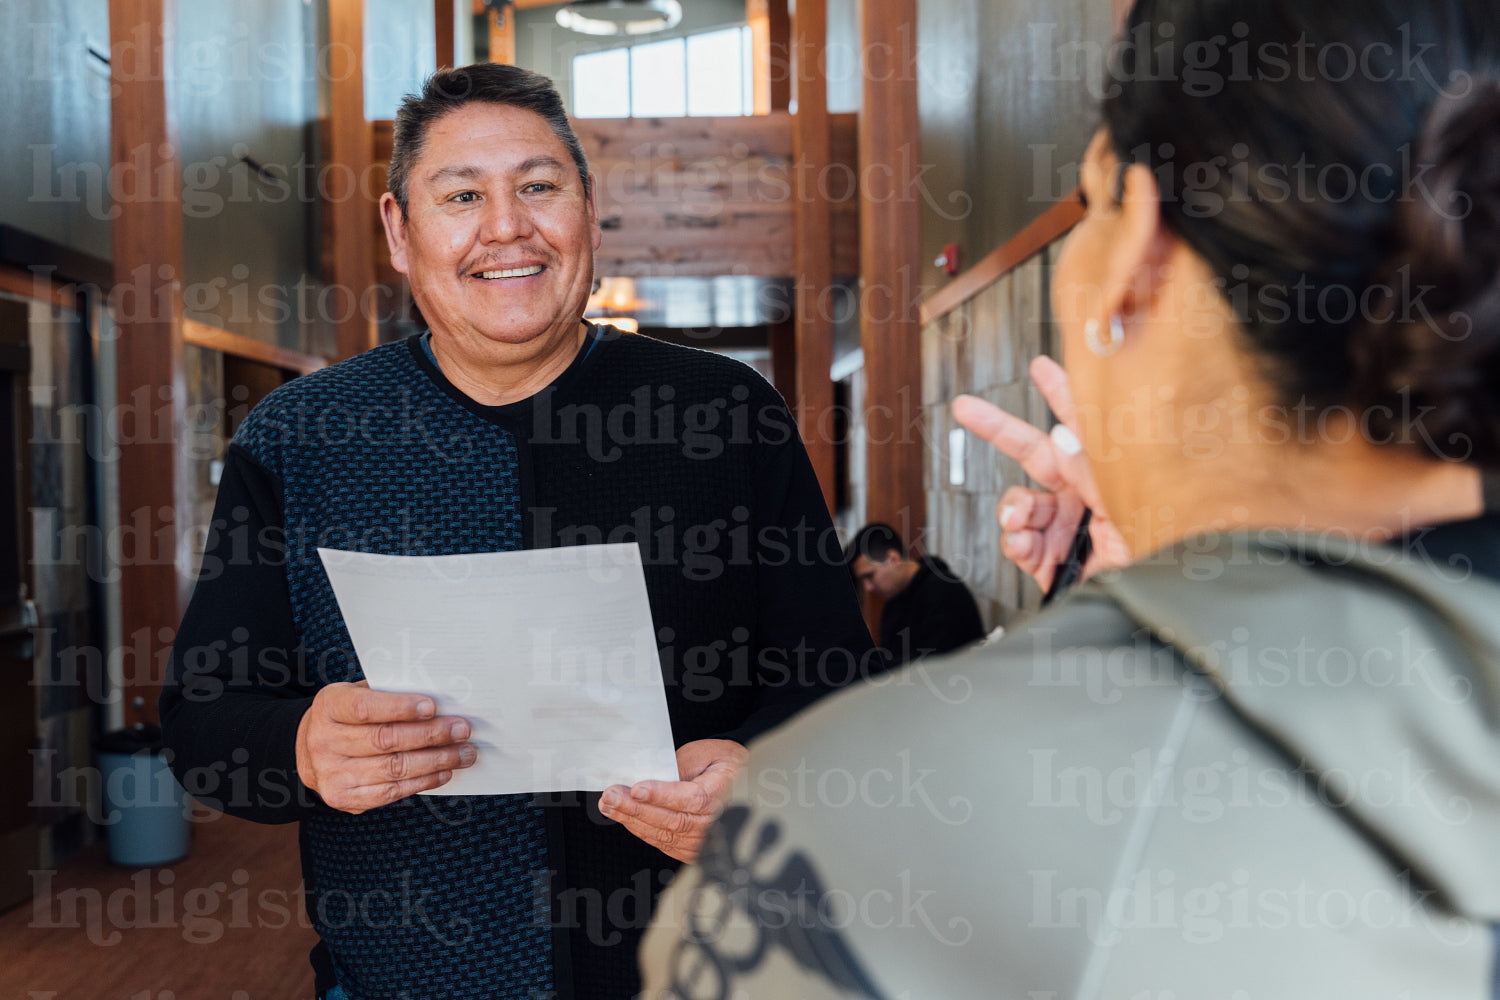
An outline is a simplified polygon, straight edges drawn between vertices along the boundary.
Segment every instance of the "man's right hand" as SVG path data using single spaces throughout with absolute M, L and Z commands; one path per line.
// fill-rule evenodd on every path
M 467 741 L 471 725 L 460 716 L 435 716 L 435 701 L 424 695 L 372 691 L 365 680 L 354 683 L 334 683 L 321 688 L 300 722 L 296 742 L 296 761 L 301 782 L 335 809 L 356 814 L 447 783 L 456 769 L 473 765 L 478 752 Z

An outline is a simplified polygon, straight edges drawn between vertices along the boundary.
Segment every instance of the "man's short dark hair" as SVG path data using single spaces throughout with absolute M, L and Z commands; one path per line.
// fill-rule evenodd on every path
M 396 114 L 393 130 L 393 146 L 387 184 L 405 219 L 407 214 L 410 172 L 422 152 L 430 126 L 440 118 L 467 105 L 478 103 L 512 107 L 532 112 L 542 117 L 571 155 L 587 196 L 590 188 L 588 164 L 583 148 L 570 124 L 565 107 L 550 78 L 509 64 L 480 63 L 464 67 L 440 69 L 427 78 L 420 94 L 407 94 Z
M 873 562 L 883 562 L 891 551 L 896 552 L 902 559 L 906 558 L 907 552 L 899 534 L 892 526 L 879 522 L 872 522 L 859 529 L 844 551 L 844 563 L 852 569 L 853 562 L 859 557 L 863 557 Z

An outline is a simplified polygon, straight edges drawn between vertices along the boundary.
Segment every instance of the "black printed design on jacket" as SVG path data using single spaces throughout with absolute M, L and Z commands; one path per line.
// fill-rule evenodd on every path
M 683 935 L 671 954 L 669 995 L 688 1000 L 732 1000 L 736 980 L 753 972 L 779 947 L 799 966 L 820 976 L 855 997 L 884 1000 L 838 930 L 829 895 L 809 858 L 801 852 L 792 852 L 778 871 L 761 880 L 754 873 L 765 868 L 763 860 L 781 837 L 780 824 L 771 819 L 760 824 L 746 857 L 736 857 L 733 849 L 750 822 L 750 810 L 744 806 L 729 807 L 711 831 L 699 856 L 700 881 L 688 895 Z

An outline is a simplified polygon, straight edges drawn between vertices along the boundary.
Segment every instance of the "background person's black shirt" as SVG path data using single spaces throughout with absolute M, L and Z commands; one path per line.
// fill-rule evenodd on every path
M 887 653 L 891 667 L 913 662 L 925 656 L 953 651 L 983 638 L 986 633 L 975 601 L 968 589 L 941 558 L 929 556 L 919 560 L 919 569 L 906 588 L 886 602 L 880 620 L 880 643 Z

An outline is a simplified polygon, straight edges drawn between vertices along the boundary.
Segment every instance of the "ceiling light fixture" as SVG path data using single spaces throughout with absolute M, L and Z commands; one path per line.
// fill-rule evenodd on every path
M 624 35 L 642 35 L 675 27 L 682 19 L 682 8 L 679 0 L 577 0 L 556 12 L 556 22 L 563 27 L 576 32 L 601 36 Z

